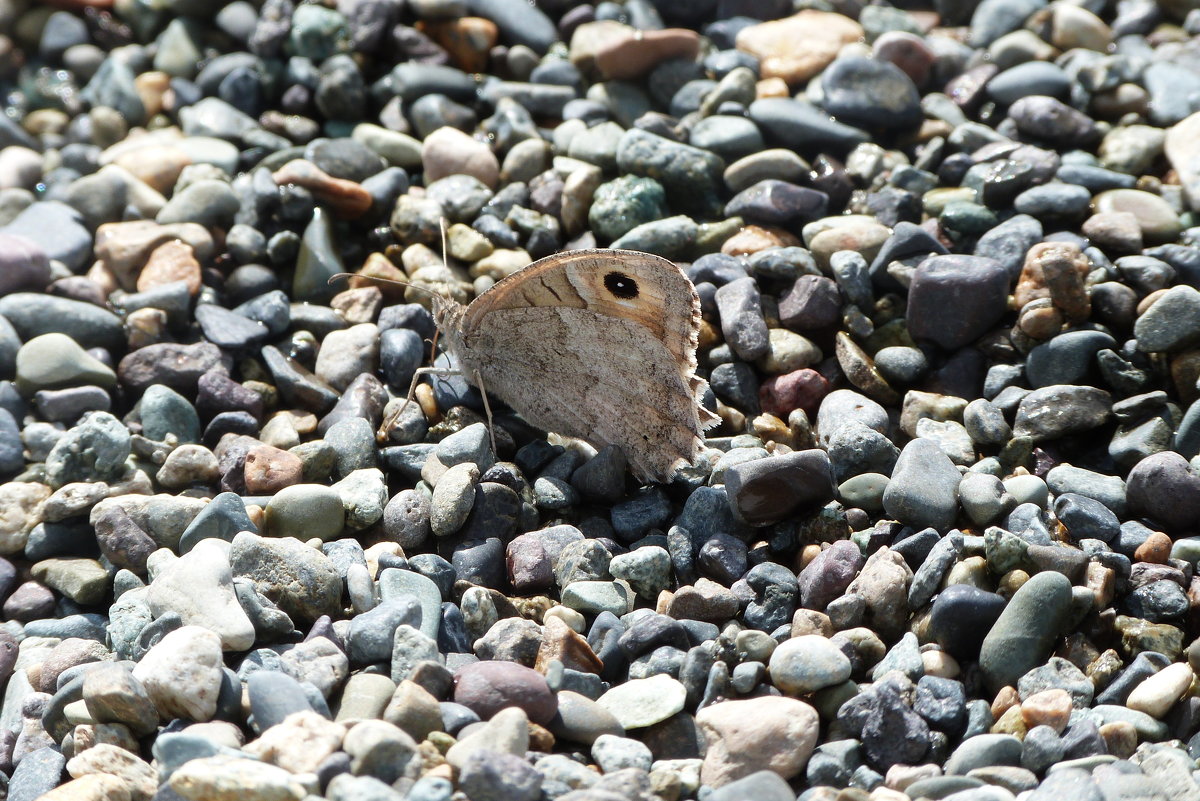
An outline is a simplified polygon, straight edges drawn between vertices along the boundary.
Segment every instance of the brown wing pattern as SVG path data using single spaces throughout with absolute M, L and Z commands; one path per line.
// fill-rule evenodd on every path
M 681 375 L 673 355 L 643 327 L 628 320 L 570 307 L 528 307 L 495 310 L 481 322 L 474 355 L 486 355 L 486 360 L 476 362 L 487 391 L 504 400 L 532 424 L 556 433 L 582 438 L 598 446 L 614 444 L 622 448 L 636 477 L 645 481 L 669 482 L 678 466 L 693 460 L 702 444 L 700 413 L 691 384 Z

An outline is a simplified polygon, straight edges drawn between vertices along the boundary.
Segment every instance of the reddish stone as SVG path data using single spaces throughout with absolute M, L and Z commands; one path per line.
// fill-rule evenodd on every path
M 822 400 L 832 389 L 830 383 L 817 371 L 809 368 L 805 368 L 788 373 L 772 377 L 762 384 L 759 391 L 759 399 L 762 411 L 786 420 L 791 411 L 798 408 L 804 410 L 810 418 L 814 417 Z
M 301 482 L 303 478 L 303 461 L 294 454 L 266 444 L 262 444 L 255 447 L 246 454 L 244 465 L 244 479 L 247 491 L 252 494 L 272 494 L 284 488 Z
M 544 724 L 554 717 L 557 710 L 557 700 L 542 674 L 526 666 L 506 661 L 482 661 L 462 667 L 455 676 L 454 701 L 470 708 L 484 719 L 489 719 L 504 708 L 515 706 L 524 710 L 530 721 Z

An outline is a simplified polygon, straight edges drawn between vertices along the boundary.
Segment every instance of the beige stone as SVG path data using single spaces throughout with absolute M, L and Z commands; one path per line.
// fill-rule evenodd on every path
M 1194 678 L 1194 673 L 1190 665 L 1185 662 L 1178 662 L 1169 665 L 1162 670 L 1146 678 L 1134 688 L 1126 702 L 1128 708 L 1148 714 L 1155 718 L 1162 718 L 1187 691 Z
M 346 730 L 341 724 L 333 722 L 315 712 L 307 710 L 291 714 L 278 724 L 266 730 L 260 738 L 246 745 L 244 751 L 263 761 L 283 768 L 293 773 L 314 772 L 325 758 L 339 750 Z
M 718 787 L 761 770 L 771 770 L 788 780 L 800 774 L 807 762 L 815 745 L 819 727 L 818 715 L 810 705 L 794 698 L 765 697 L 728 701 L 707 706 L 696 714 L 696 722 L 708 744 L 701 775 L 704 784 Z
M 843 45 L 860 40 L 864 34 L 862 27 L 850 18 L 834 13 L 806 9 L 792 16 L 747 27 L 737 34 L 736 48 L 755 56 L 760 60 L 760 76 L 765 79 L 780 78 L 793 85 L 809 80 L 832 62 Z
M 107 744 L 97 744 L 75 756 L 67 762 L 67 771 L 74 779 L 81 779 L 86 776 L 100 775 L 117 778 L 124 786 L 132 801 L 147 801 L 154 796 L 158 788 L 158 771 L 134 754 L 116 746 Z

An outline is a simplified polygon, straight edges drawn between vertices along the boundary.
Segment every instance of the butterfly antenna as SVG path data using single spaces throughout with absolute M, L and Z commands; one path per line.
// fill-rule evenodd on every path
M 334 275 L 328 279 L 327 283 L 331 285 L 340 280 L 353 278 L 362 279 L 404 287 L 434 297 L 443 298 L 440 294 L 419 285 L 404 281 L 379 276 L 362 274 L 346 273 L 340 273 Z
M 448 247 L 447 243 L 448 239 L 447 228 L 447 221 L 445 216 L 441 216 L 439 221 L 441 240 L 441 245 L 443 264 L 448 266 Z

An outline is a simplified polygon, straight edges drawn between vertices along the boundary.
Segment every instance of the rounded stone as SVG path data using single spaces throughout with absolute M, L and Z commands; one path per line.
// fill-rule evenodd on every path
M 804 635 L 786 640 L 774 650 L 769 663 L 770 676 L 774 685 L 783 692 L 793 695 L 801 695 L 843 683 L 850 677 L 852 666 L 848 657 L 830 640 L 819 635 Z
M 514 706 L 521 707 L 532 722 L 545 724 L 553 718 L 557 709 L 557 700 L 541 674 L 523 665 L 505 661 L 486 661 L 464 666 L 454 676 L 454 701 L 474 711 L 484 719 L 489 719 L 504 708 Z

